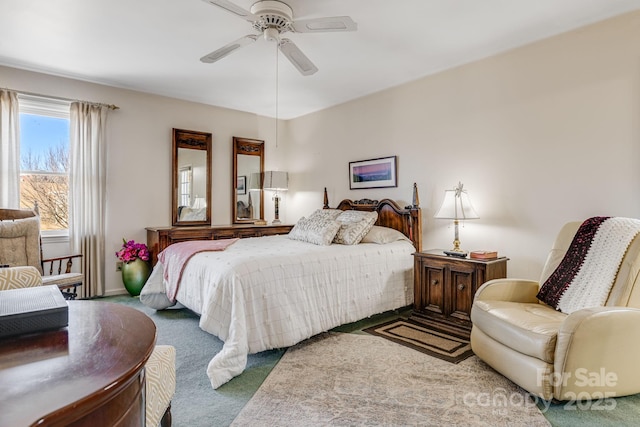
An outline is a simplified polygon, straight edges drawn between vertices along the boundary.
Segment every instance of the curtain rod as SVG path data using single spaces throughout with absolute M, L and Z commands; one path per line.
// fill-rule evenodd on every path
M 102 106 L 106 107 L 112 110 L 116 110 L 120 108 L 115 105 L 111 104 L 99 103 L 88 101 L 86 101 L 61 97 L 41 94 L 7 88 L 2 89 L 13 91 L 20 94 L 47 98 L 65 101 L 74 102 L 83 102 L 95 105 Z

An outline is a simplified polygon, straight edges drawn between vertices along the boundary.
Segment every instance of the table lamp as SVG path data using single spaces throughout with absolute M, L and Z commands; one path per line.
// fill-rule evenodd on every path
M 475 219 L 480 218 L 472 205 L 466 190 L 463 190 L 463 184 L 459 182 L 458 186 L 452 190 L 445 190 L 445 196 L 441 206 L 434 216 L 435 218 L 444 219 L 454 219 L 455 237 L 453 242 L 454 248 L 448 251 L 443 252 L 449 256 L 466 257 L 468 253 L 460 248 L 459 233 L 459 220 Z
M 274 219 L 272 224 L 280 224 L 281 222 L 279 219 L 279 205 L 280 197 L 278 194 L 279 191 L 284 191 L 288 190 L 288 173 L 281 171 L 268 171 L 264 172 L 263 189 L 266 190 L 270 190 L 275 192 L 273 199 L 275 206 L 275 212 Z
M 249 179 L 249 184 L 248 189 L 251 190 L 257 191 L 262 190 L 261 173 L 259 172 L 254 172 L 250 174 Z

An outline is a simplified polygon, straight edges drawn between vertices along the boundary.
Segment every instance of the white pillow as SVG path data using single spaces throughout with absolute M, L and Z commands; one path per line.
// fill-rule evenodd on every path
M 312 217 L 308 218 L 302 217 L 295 225 L 288 235 L 290 239 L 302 241 L 319 245 L 330 245 L 340 227 L 340 223 L 335 220 L 335 219 L 319 217 L 314 218 Z
M 340 244 L 349 245 L 359 244 L 362 239 L 370 230 L 379 216 L 377 212 L 368 212 L 352 210 L 348 210 L 341 213 L 336 219 L 340 224 L 340 227 L 333 241 Z
M 384 244 L 394 242 L 399 240 L 403 240 L 410 241 L 404 234 L 397 230 L 388 227 L 376 226 L 374 225 L 369 232 L 365 235 L 361 241 L 361 243 L 369 243 Z

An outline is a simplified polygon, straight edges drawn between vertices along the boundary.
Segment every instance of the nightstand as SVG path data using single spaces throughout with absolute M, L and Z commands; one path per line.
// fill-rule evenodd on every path
M 503 257 L 487 260 L 480 260 L 447 256 L 440 250 L 429 250 L 414 253 L 414 310 L 411 316 L 418 320 L 434 320 L 441 323 L 470 330 L 471 326 L 470 314 L 473 298 L 478 288 L 485 282 L 493 279 L 506 277 L 508 258 Z

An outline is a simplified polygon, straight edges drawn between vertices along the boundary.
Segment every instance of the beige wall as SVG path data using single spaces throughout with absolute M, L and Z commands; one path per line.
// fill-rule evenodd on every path
M 640 216 L 640 139 L 640 46 L 640 13 L 633 13 L 454 69 L 288 122 L 288 156 L 292 190 L 288 196 L 288 218 L 297 218 L 322 201 L 320 190 L 326 185 L 333 205 L 343 198 L 392 198 L 410 201 L 412 183 L 418 183 L 423 214 L 424 248 L 449 248 L 453 239 L 453 229 L 448 221 L 432 219 L 445 191 L 463 182 L 481 218 L 467 223 L 460 230 L 462 245 L 466 250 L 493 249 L 510 258 L 508 275 L 537 279 L 556 232 L 564 222 L 599 215 Z M 348 162 L 397 154 L 399 179 L 398 189 L 348 190 Z
M 214 224 L 228 224 L 231 220 L 231 161 L 233 136 L 269 140 L 274 134 L 274 120 L 242 112 L 219 108 L 126 90 L 4 67 L 0 67 L 0 86 L 39 94 L 113 104 L 121 108 L 109 113 L 108 122 L 107 172 L 106 285 L 108 294 L 125 292 L 119 274 L 115 270 L 115 252 L 121 246 L 123 238 L 146 242 L 145 227 L 171 225 L 171 158 L 172 128 L 211 132 L 213 137 L 212 215 Z M 68 245 L 57 243 L 45 247 L 45 255 L 51 256 L 68 251 Z M 277 162 L 276 153 L 270 153 L 271 162 Z M 274 167 L 266 158 L 265 167 Z
M 640 13 L 633 13 L 496 56 L 320 112 L 281 123 L 279 146 L 275 147 L 273 120 L 251 114 L 35 73 L 0 66 L 0 86 L 35 93 L 116 104 L 121 108 L 110 113 L 108 129 L 107 260 L 107 294 L 124 292 L 112 255 L 119 247 L 122 238 L 146 241 L 145 226 L 170 225 L 171 127 L 213 132 L 213 223 L 230 223 L 232 135 L 266 140 L 265 168 L 290 171 L 290 190 L 282 202 L 281 219 L 289 224 L 322 204 L 322 188 L 327 186 L 332 205 L 343 198 L 391 198 L 410 203 L 412 183 L 418 183 L 423 214 L 424 248 L 449 247 L 454 233 L 448 221 L 432 219 L 444 191 L 463 181 L 481 218 L 466 223 L 460 231 L 464 249 L 494 249 L 510 257 L 509 276 L 537 278 L 555 233 L 565 221 L 596 215 L 640 216 L 640 199 L 637 188 L 640 178 L 640 122 Z M 398 155 L 399 188 L 349 191 L 348 161 Z M 265 196 L 265 217 L 270 220 L 274 213 L 270 196 Z

